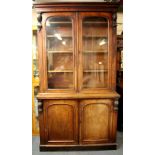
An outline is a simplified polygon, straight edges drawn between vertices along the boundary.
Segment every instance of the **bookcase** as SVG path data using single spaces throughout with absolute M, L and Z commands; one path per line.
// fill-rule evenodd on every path
M 38 109 L 39 113 L 40 135 L 40 150 L 43 151 L 67 149 L 116 149 L 117 145 L 116 141 L 117 119 L 118 102 L 119 94 L 116 93 L 116 58 L 117 54 L 116 23 L 118 2 L 58 2 L 54 2 L 52 3 L 34 3 L 34 7 L 38 15 L 38 43 L 39 69 L 40 89 L 37 97 L 40 103 Z

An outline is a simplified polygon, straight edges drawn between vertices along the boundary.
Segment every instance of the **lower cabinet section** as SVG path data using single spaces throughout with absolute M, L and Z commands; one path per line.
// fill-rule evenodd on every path
M 117 113 L 114 109 L 114 103 L 113 99 L 96 99 L 89 100 L 91 99 L 77 100 L 54 100 L 43 100 L 43 110 L 40 114 L 40 144 L 41 148 L 47 148 L 46 149 L 54 147 L 58 148 L 63 147 L 67 148 L 68 147 L 73 147 L 73 148 L 89 146 L 97 146 L 102 148 L 102 146 L 112 146 L 117 147 L 115 142 L 116 138 L 116 131 Z

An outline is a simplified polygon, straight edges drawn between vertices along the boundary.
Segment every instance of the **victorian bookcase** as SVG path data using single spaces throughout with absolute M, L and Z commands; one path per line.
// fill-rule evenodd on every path
M 100 3 L 94 2 L 71 2 L 73 3 L 65 2 L 55 2 L 51 3 L 34 3 L 34 7 L 38 15 L 38 44 L 39 66 L 40 90 L 37 96 L 40 104 L 38 108 L 39 113 L 40 133 L 40 150 L 81 149 L 116 149 L 117 144 L 116 141 L 117 119 L 118 100 L 119 96 L 115 91 L 116 85 L 116 58 L 117 54 L 116 39 L 116 13 L 119 3 L 101 2 Z

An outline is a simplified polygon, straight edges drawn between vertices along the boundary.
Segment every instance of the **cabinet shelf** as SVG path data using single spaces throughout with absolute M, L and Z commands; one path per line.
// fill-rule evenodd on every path
M 73 51 L 57 51 L 48 50 L 46 51 L 50 54 L 55 53 L 73 53 Z M 95 50 L 97 51 L 83 51 L 83 53 L 109 53 L 106 51 L 99 51 Z
M 83 35 L 84 38 L 109 38 L 107 36 L 99 35 Z M 62 38 L 72 38 L 72 35 L 61 35 Z M 47 35 L 48 38 L 56 38 L 56 36 L 54 35 Z
M 107 72 L 109 70 L 84 70 L 84 72 L 88 72 L 86 73 L 91 72 L 97 73 L 95 72 Z
M 70 70 L 49 70 L 48 73 L 66 73 L 64 72 L 72 73 L 74 71 Z
M 54 53 L 73 53 L 73 51 L 57 51 L 47 50 L 47 51 L 49 54 Z
M 109 24 L 106 22 L 102 22 L 92 21 L 88 21 L 86 22 L 82 22 L 85 24 Z
M 102 35 L 83 35 L 84 38 L 103 38 L 107 39 L 109 37 Z
M 62 38 L 72 38 L 72 36 L 70 35 L 61 35 Z M 47 35 L 47 38 L 58 38 L 54 35 Z
M 83 24 L 108 24 L 108 22 L 104 22 L 92 21 L 94 22 L 90 21 L 85 21 L 87 22 L 83 22 Z
M 50 22 L 50 21 L 47 23 L 52 24 L 72 24 L 72 22 L 69 22 L 63 21 L 62 22 L 60 21 L 55 22 L 57 21 L 54 22 Z
M 97 51 L 83 51 L 83 53 L 108 53 L 108 51 L 99 51 L 95 50 Z

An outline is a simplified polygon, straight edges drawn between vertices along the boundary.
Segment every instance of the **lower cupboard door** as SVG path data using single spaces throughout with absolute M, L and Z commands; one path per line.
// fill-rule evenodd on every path
M 48 100 L 44 101 L 44 108 L 45 134 L 46 144 L 54 145 L 65 144 L 77 144 L 78 140 L 78 109 L 77 102 L 72 100 Z
M 112 108 L 112 101 L 107 99 L 102 100 L 98 99 L 99 100 L 82 100 L 80 103 L 80 143 L 83 144 L 100 144 L 108 142 L 110 142 L 111 123 L 112 113 L 111 114 Z

